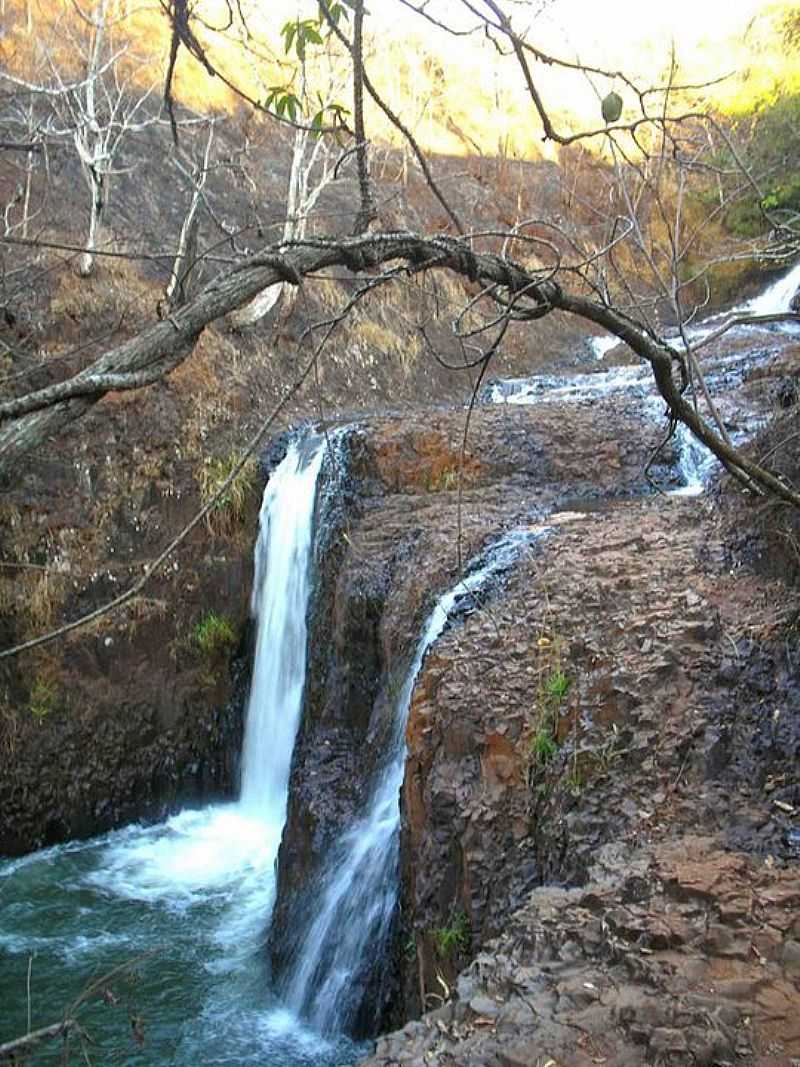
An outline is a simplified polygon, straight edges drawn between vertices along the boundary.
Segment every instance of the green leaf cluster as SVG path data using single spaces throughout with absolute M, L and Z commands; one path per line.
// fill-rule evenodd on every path
M 332 32 L 330 24 L 338 25 L 341 20 L 349 18 L 347 9 L 353 7 L 352 0 L 326 4 L 327 19 L 321 9 L 317 18 L 295 19 L 287 21 L 280 30 L 286 55 L 294 55 L 301 63 L 305 62 L 308 50 L 311 46 L 322 46 Z M 280 118 L 296 123 L 303 119 L 304 109 L 301 100 L 294 91 L 290 80 L 287 84 L 270 86 L 262 105 Z M 345 127 L 348 110 L 337 103 L 326 105 L 317 93 L 319 107 L 311 117 L 310 124 L 312 130 L 321 133 L 324 126 Z
M 208 611 L 195 626 L 193 635 L 195 643 L 204 654 L 210 657 L 218 655 L 228 650 L 235 644 L 237 639 L 235 630 L 230 619 L 213 611 Z
M 433 934 L 437 952 L 441 958 L 448 958 L 460 952 L 464 952 L 469 949 L 471 941 L 471 930 L 469 920 L 464 912 L 457 912 L 449 926 L 441 927 L 434 930 Z

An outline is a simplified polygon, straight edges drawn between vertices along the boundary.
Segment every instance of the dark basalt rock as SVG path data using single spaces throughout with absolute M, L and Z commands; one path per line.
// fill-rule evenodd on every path
M 461 558 L 467 560 L 509 527 L 535 523 L 559 493 L 594 494 L 602 500 L 618 493 L 648 493 L 637 434 L 658 434 L 634 409 L 605 422 L 597 409 L 583 408 L 567 430 L 561 409 L 484 408 L 474 412 L 469 450 L 461 463 L 462 414 L 437 412 L 426 419 L 372 419 L 342 438 L 329 464 L 317 510 L 313 588 L 309 616 L 309 648 L 304 714 L 294 753 L 287 818 L 278 860 L 277 896 L 269 938 L 270 963 L 279 986 L 287 974 L 320 893 L 317 879 L 333 843 L 363 810 L 416 641 L 435 597 L 452 584 L 461 568 L 455 542 L 460 520 Z M 405 949 L 410 922 L 422 922 L 423 911 L 411 901 L 408 887 L 413 883 L 426 900 L 425 921 L 431 929 L 447 925 L 461 898 L 466 869 L 461 848 L 449 831 L 415 853 L 404 836 L 404 901 L 397 939 L 386 960 L 376 951 L 374 975 L 360 976 L 367 994 L 355 1026 L 360 1036 L 400 1020 L 415 1003 L 416 968 Z M 487 808 L 484 824 L 473 823 L 473 836 L 487 852 L 482 864 L 472 852 L 469 868 L 475 900 L 464 909 L 477 916 L 478 902 L 516 900 L 535 877 L 536 863 L 517 838 L 511 821 L 501 835 Z M 454 722 L 448 734 L 454 755 L 438 785 L 433 806 L 436 827 L 458 827 L 464 791 L 480 770 L 481 752 L 463 730 L 463 762 L 457 765 L 459 728 Z M 520 877 L 501 884 L 497 857 L 513 848 L 520 853 Z M 486 599 L 474 596 L 462 605 L 464 615 L 482 614 Z M 407 790 L 405 819 L 414 818 Z M 462 485 L 462 507 L 459 521 L 458 470 Z M 501 739 L 493 743 L 502 762 Z M 495 928 L 489 921 L 482 936 Z

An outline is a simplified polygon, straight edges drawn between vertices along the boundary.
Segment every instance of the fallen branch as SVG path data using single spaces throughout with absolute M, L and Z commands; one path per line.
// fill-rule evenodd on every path
M 0 1060 L 14 1061 L 43 1042 L 65 1036 L 71 1031 L 79 1029 L 79 1023 L 73 1018 L 66 1018 L 61 1021 L 31 1032 L 23 1036 L 0 1045 Z
M 299 285 L 304 277 L 334 266 L 342 266 L 357 274 L 385 263 L 400 261 L 409 273 L 443 268 L 465 276 L 472 282 L 497 286 L 533 320 L 557 308 L 598 324 L 618 337 L 651 366 L 657 387 L 673 415 L 685 424 L 724 464 L 738 468 L 762 491 L 768 491 L 800 509 L 800 495 L 793 487 L 742 455 L 709 426 L 684 398 L 682 388 L 673 378 L 673 368 L 680 363 L 680 355 L 620 311 L 586 297 L 571 294 L 549 276 L 527 270 L 508 258 L 490 253 L 477 253 L 470 247 L 469 238 L 427 237 L 405 231 L 335 239 L 316 238 L 267 250 L 247 259 L 237 268 L 212 280 L 199 294 L 167 318 L 148 327 L 138 335 L 106 353 L 69 381 L 98 386 L 106 375 L 147 373 L 149 382 L 184 362 L 207 325 L 246 303 L 268 286 L 281 282 Z M 91 395 L 73 395 L 63 399 L 56 391 L 49 406 L 17 418 L 6 415 L 7 426 L 0 427 L 0 477 L 12 477 L 23 457 L 55 433 L 85 413 L 104 395 L 93 388 Z
M 800 312 L 783 312 L 779 313 L 760 315 L 738 315 L 727 321 L 705 338 L 692 344 L 692 348 L 696 351 L 721 337 L 731 329 L 740 325 L 753 325 L 786 322 L 800 324 Z

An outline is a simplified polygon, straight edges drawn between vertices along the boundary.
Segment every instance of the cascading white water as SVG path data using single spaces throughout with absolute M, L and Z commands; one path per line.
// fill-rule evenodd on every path
M 438 600 L 426 623 L 394 710 L 393 729 L 385 760 L 380 767 L 363 817 L 344 833 L 327 860 L 318 893 L 318 907 L 295 956 L 285 990 L 286 1003 L 324 1034 L 348 1029 L 358 1010 L 374 967 L 381 964 L 394 916 L 398 890 L 399 800 L 405 765 L 405 730 L 415 682 L 427 651 L 441 633 L 459 600 L 481 587 L 490 577 L 510 567 L 521 551 L 545 531 L 514 531 L 490 548 L 470 572 Z
M 800 287 L 800 261 L 787 272 L 752 299 L 736 305 L 728 310 L 711 315 L 700 324 L 687 326 L 684 330 L 689 341 L 699 343 L 726 321 L 736 316 L 751 315 L 756 316 L 777 315 L 788 311 L 791 299 Z M 602 359 L 607 351 L 622 343 L 612 334 L 602 334 L 591 337 L 588 341 L 589 348 L 598 360 Z M 734 327 L 734 332 L 739 332 L 747 327 Z M 787 328 L 794 329 L 793 324 L 789 323 Z M 675 341 L 680 343 L 676 336 Z
M 646 366 L 613 367 L 601 373 L 563 376 L 540 375 L 525 379 L 510 379 L 493 383 L 486 392 L 490 402 L 520 405 L 559 402 L 590 405 L 600 398 L 621 395 L 640 398 L 643 411 L 650 412 L 654 421 L 663 417 L 664 405 L 655 391 L 650 368 Z M 753 299 L 686 331 L 690 340 L 700 341 L 718 328 L 720 321 L 737 314 L 767 315 L 783 313 L 789 309 L 789 302 L 800 285 L 800 262 L 786 274 Z M 680 487 L 671 491 L 676 495 L 695 495 L 703 492 L 717 463 L 716 457 L 682 424 L 674 431 L 678 454 L 675 470 L 681 481 Z M 706 372 L 706 382 L 713 394 L 728 377 L 741 381 L 752 358 L 746 350 L 718 358 L 711 370 Z M 589 348 L 599 357 L 620 342 L 609 334 L 589 338 Z M 797 324 L 790 322 L 782 325 L 782 330 L 797 331 Z M 745 325 L 735 331 L 747 330 Z
M 260 935 L 275 898 L 273 868 L 286 815 L 289 769 L 302 707 L 306 659 L 306 616 L 308 604 L 312 527 L 317 481 L 324 453 L 324 437 L 309 437 L 293 444 L 270 478 L 263 497 L 255 558 L 252 612 L 257 622 L 251 686 L 247 705 L 240 800 L 236 805 L 219 805 L 180 815 L 149 832 L 110 849 L 106 864 L 92 876 L 94 882 L 122 895 L 150 901 L 184 892 L 202 897 L 213 888 L 243 880 L 251 888 L 228 918 L 243 943 L 250 942 L 242 927 L 249 917 L 253 936 Z M 217 936 L 224 937 L 224 924 Z
M 800 287 L 800 261 L 786 274 L 781 277 L 764 291 L 748 302 L 734 310 L 754 315 L 764 315 L 777 314 L 789 310 L 789 303 Z
M 267 1062 L 273 1067 L 308 1067 L 353 1062 L 359 1051 L 351 1044 L 326 1042 L 275 1001 L 262 947 L 274 897 L 274 866 L 285 817 L 288 773 L 303 692 L 312 525 L 317 478 L 322 464 L 323 440 L 312 437 L 291 449 L 270 480 L 262 509 L 253 606 L 259 621 L 239 802 L 183 812 L 156 826 L 130 826 L 90 841 L 74 841 L 13 861 L 0 861 L 0 995 L 9 1039 L 26 1028 L 25 998 L 20 996 L 33 955 L 34 984 L 45 981 L 47 1008 L 74 1000 L 77 981 L 108 971 L 142 951 L 153 951 L 153 962 L 137 986 L 137 1005 L 148 1019 L 147 1056 L 150 1062 L 228 1067 Z M 288 1004 L 325 1032 L 339 1031 L 353 1018 L 391 930 L 397 895 L 399 795 L 403 775 L 405 723 L 416 678 L 427 649 L 437 639 L 458 600 L 511 562 L 526 538 L 511 538 L 495 547 L 476 568 L 437 603 L 426 625 L 398 700 L 393 736 L 361 819 L 343 835 L 328 858 L 315 916 L 304 934 L 287 989 Z M 590 404 L 599 396 L 622 392 L 653 402 L 648 370 L 636 367 L 577 377 L 541 378 L 496 387 L 494 400 L 527 403 L 556 400 Z M 739 310 L 761 315 L 785 310 L 800 280 L 800 265 Z M 680 463 L 688 491 L 701 488 L 709 454 L 684 431 Z M 717 359 L 708 378 L 711 389 L 747 372 L 746 352 Z M 113 1042 L 111 1023 L 95 1022 L 92 1033 Z M 130 1050 L 119 1047 L 114 1060 L 130 1063 Z M 34 1022 L 52 1022 L 48 1013 Z
M 257 621 L 253 676 L 247 709 L 245 735 L 242 758 L 241 809 L 282 827 L 285 820 L 290 766 L 301 710 L 305 679 L 307 632 L 306 621 L 309 594 L 312 529 L 316 484 L 324 452 L 324 439 L 320 437 L 290 446 L 286 457 L 272 475 L 265 491 L 260 516 L 260 532 L 256 548 L 252 612 Z

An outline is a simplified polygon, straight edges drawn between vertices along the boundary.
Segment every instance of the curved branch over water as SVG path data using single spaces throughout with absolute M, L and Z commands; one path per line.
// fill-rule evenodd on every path
M 399 261 L 409 273 L 435 269 L 448 269 L 474 282 L 493 283 L 517 301 L 524 295 L 527 319 L 538 319 L 557 308 L 598 324 L 618 337 L 651 366 L 655 382 L 672 415 L 686 425 L 725 465 L 740 469 L 754 486 L 800 508 L 800 492 L 729 445 L 703 420 L 685 398 L 673 372 L 681 357 L 664 342 L 657 340 L 621 312 L 583 296 L 572 293 L 550 277 L 542 277 L 497 254 L 473 252 L 466 239 L 424 236 L 403 231 L 369 234 L 351 238 L 307 240 L 287 249 L 271 249 L 248 258 L 236 269 L 211 281 L 194 299 L 128 341 L 112 349 L 67 382 L 0 405 L 0 477 L 11 478 L 25 455 L 91 409 L 110 389 L 137 388 L 159 380 L 188 358 L 205 327 L 242 305 L 268 286 L 282 281 L 298 285 L 306 277 L 334 265 L 358 272 Z

